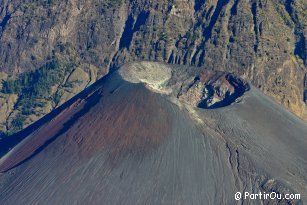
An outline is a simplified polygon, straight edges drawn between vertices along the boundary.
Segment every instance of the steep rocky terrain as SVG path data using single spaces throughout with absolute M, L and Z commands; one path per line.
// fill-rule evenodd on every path
M 61 104 L 111 70 L 127 62 L 138 60 L 149 60 L 167 62 L 173 64 L 183 64 L 203 66 L 210 70 L 215 70 L 232 72 L 247 80 L 303 119 L 307 119 L 306 100 L 307 87 L 306 82 L 306 16 L 307 4 L 305 0 L 197 0 L 129 0 L 46 0 L 42 1 L 30 0 L 0 0 L 0 77 L 5 85 L 0 94 L 0 130 L 6 133 L 15 132 L 35 121 Z M 55 61 L 57 66 L 48 69 Z
M 250 88 L 248 84 L 241 79 L 231 74 L 221 72 L 217 72 L 204 71 L 200 75 L 195 77 L 191 83 L 191 81 L 186 85 L 182 84 L 180 91 L 177 95 L 179 99 L 181 99 L 194 106 L 202 108 L 209 108 L 207 109 L 217 108 L 229 105 L 235 101 L 245 93 Z
M 211 71 L 195 67 L 160 64 L 148 62 L 141 62 L 126 65 L 116 72 L 111 73 L 58 108 L 33 125 L 31 130 L 27 129 L 16 135 L 8 137 L 8 143 L 16 139 L 17 146 L 11 144 L 9 152 L 0 159 L 0 204 L 29 204 L 123 204 L 127 205 L 162 204 L 305 204 L 307 199 L 307 124 L 289 112 L 243 80 L 231 74 Z M 208 98 L 182 98 L 192 92 L 197 96 L 203 96 L 205 90 L 197 88 L 196 83 L 199 87 L 214 86 L 212 96 L 219 96 L 232 103 L 209 109 L 193 102 L 202 101 Z M 236 192 L 291 194 L 300 194 L 300 199 L 243 199 L 237 202 L 234 197 Z M 219 95 L 219 93 L 237 93 L 241 93 L 235 98 L 230 95 Z M 0 151 L 9 147 L 0 141 Z

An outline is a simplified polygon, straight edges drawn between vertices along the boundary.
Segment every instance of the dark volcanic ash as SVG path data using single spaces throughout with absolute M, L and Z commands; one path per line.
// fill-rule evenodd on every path
M 119 70 L 107 76 L 63 106 L 60 111 L 38 126 L 36 130 L 28 135 L 10 151 L 0 159 L 0 204 L 126 204 L 237 204 L 235 192 L 295 194 L 301 194 L 301 199 L 294 200 L 242 199 L 238 203 L 247 204 L 299 204 L 307 201 L 307 128 L 306 123 L 296 117 L 264 95 L 258 90 L 240 78 L 228 73 L 208 71 L 201 68 L 178 66 L 148 62 L 140 62 L 126 65 Z

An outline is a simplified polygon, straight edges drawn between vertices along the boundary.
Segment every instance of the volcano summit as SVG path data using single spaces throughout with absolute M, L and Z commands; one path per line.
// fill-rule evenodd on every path
M 149 62 L 138 62 L 125 65 L 118 70 L 108 75 L 32 126 L 33 131 L 25 130 L 10 139 L 0 142 L 1 149 L 7 148 L 7 141 L 16 139 L 24 133 L 25 137 L 8 151 L 0 160 L 0 204 L 132 204 L 237 204 L 235 193 L 240 192 L 259 193 L 300 194 L 300 199 L 247 199 L 241 198 L 239 202 L 243 204 L 301 204 L 307 201 L 307 124 L 302 121 L 267 97 L 246 81 L 230 73 L 211 71 L 201 68 L 171 65 Z

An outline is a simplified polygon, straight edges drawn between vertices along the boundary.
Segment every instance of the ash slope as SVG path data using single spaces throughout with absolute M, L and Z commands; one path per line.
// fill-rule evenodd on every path
M 59 114 L 27 137 L 0 160 L 0 204 L 22 204 L 26 201 L 30 204 L 202 204 L 236 204 L 234 197 L 235 192 L 240 191 L 256 192 L 260 191 L 286 193 L 300 193 L 303 199 L 291 202 L 299 204 L 307 201 L 307 183 L 307 128 L 306 123 L 297 118 L 252 87 L 230 105 L 214 109 L 202 109 L 196 102 L 211 99 L 219 100 L 218 96 L 202 95 L 206 87 L 202 83 L 222 87 L 226 84 L 208 81 L 201 81 L 202 71 L 198 68 L 172 66 L 156 63 L 142 62 L 126 65 L 117 72 L 106 77 L 83 98 L 78 99 Z M 242 204 L 260 204 L 259 200 L 244 200 Z M 264 201 L 264 203 L 286 203 L 290 201 Z M 225 86 L 224 92 L 233 88 Z

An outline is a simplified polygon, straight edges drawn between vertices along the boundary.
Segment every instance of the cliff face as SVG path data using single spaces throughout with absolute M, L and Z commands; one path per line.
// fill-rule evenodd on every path
M 203 66 L 209 69 L 232 72 L 251 82 L 301 118 L 307 119 L 306 100 L 306 92 L 307 86 L 303 83 L 306 72 L 306 0 L 254 0 L 250 1 L 236 0 L 197 0 L 193 1 L 183 0 L 136 0 L 132 1 L 118 0 L 99 1 L 95 0 L 57 0 L 35 1 L 1 0 L 0 5 L 0 75 L 5 85 L 0 96 L 0 106 L 6 108 L 6 112 L 0 112 L 0 130 L 14 132 L 31 123 L 61 104 L 108 72 L 125 63 L 140 60 L 160 61 L 175 64 L 183 64 Z M 56 61 L 56 67 L 43 72 L 50 63 Z M 38 88 L 40 92 L 31 92 Z M 47 80 L 48 86 L 43 85 Z M 30 86 L 34 89 L 26 89 Z M 35 97 L 35 103 L 31 103 Z

